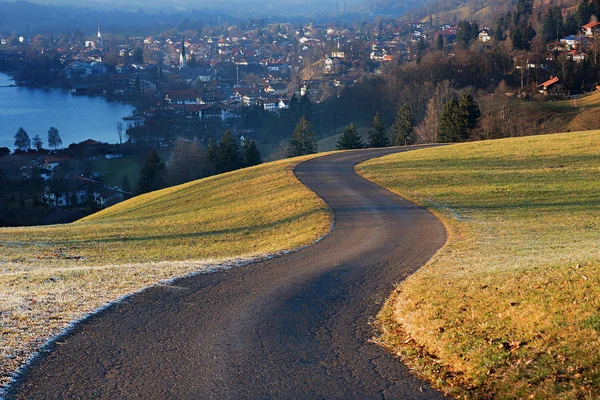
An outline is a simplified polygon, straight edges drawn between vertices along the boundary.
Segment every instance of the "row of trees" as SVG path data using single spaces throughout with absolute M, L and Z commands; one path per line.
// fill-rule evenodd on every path
M 230 131 L 226 131 L 220 140 L 216 141 L 210 140 L 206 150 L 197 140 L 192 141 L 181 139 L 177 140 L 168 165 L 164 163 L 159 154 L 154 149 L 147 157 L 143 165 L 138 182 L 136 193 L 143 194 L 169 186 L 180 184 L 216 174 L 235 170 L 260 164 L 262 163 L 262 156 L 255 142 L 245 137 L 240 147 L 237 139 L 233 137 Z
M 353 122 L 348 126 L 337 142 L 336 147 L 341 150 L 354 149 L 359 149 L 367 147 L 374 148 L 378 148 L 392 146 L 402 146 L 410 144 L 414 142 L 414 118 L 411 107 L 405 102 L 399 109 L 394 122 L 391 128 L 391 137 L 388 137 L 385 126 L 380 116 L 379 112 L 377 112 L 371 124 L 368 134 L 369 143 L 365 145 Z
M 32 147 L 39 151 L 43 149 L 43 142 L 38 133 L 31 139 L 28 134 L 26 130 L 22 127 L 20 127 L 14 137 L 15 141 L 14 143 L 16 148 L 30 148 Z M 59 131 L 55 127 L 51 127 L 48 132 L 47 136 L 48 146 L 52 148 L 56 149 L 62 146 L 62 140 L 60 136 Z

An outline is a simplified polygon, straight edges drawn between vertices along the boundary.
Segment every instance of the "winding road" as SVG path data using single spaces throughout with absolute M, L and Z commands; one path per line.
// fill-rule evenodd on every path
M 86 320 L 30 366 L 12 388 L 7 397 L 22 399 L 135 399 L 379 399 L 439 399 L 441 395 L 411 375 L 399 361 L 369 340 L 375 335 L 370 323 L 395 285 L 421 267 L 444 244 L 446 237 L 443 225 L 428 212 L 360 177 L 354 171 L 354 164 L 405 149 L 385 149 L 341 153 L 314 159 L 300 164 L 295 171 L 298 178 L 327 202 L 335 214 L 335 229 L 320 242 L 294 253 L 242 267 L 177 280 L 173 285 L 153 287 Z

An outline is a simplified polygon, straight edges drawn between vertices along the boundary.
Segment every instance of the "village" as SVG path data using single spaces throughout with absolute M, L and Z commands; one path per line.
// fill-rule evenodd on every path
M 291 108 L 308 107 L 339 96 L 344 90 L 378 75 L 388 65 L 419 63 L 426 49 L 437 48 L 442 58 L 453 59 L 465 24 L 435 26 L 430 22 L 402 23 L 396 19 L 351 26 L 346 24 L 262 25 L 253 21 L 244 27 L 223 25 L 200 30 L 184 29 L 146 37 L 125 37 L 104 32 L 98 19 L 98 31 L 92 36 L 74 35 L 69 39 L 51 41 L 41 35 L 33 37 L 15 36 L 0 38 L 2 60 L 14 62 L 15 55 L 34 54 L 40 58 L 52 53 L 58 68 L 53 69 L 60 85 L 76 95 L 98 96 L 134 104 L 137 110 L 126 118 L 125 132 L 119 132 L 120 145 L 101 143 L 92 139 L 46 154 L 24 149 L 14 152 L 7 148 L 0 149 L 0 156 L 9 167 L 2 168 L 4 176 L 31 181 L 34 175 L 39 182 L 37 202 L 46 207 L 97 210 L 121 201 L 132 194 L 131 184 L 123 182 L 123 173 L 108 184 L 103 181 L 103 171 L 92 169 L 98 165 L 89 161 L 101 158 L 109 160 L 123 157 L 138 165 L 141 148 L 158 145 L 167 151 L 177 138 L 198 139 L 205 148 L 210 138 L 218 138 L 228 129 L 241 144 L 248 137 L 254 139 L 269 152 L 291 133 L 293 125 L 273 139 L 256 131 L 266 118 L 279 118 Z M 587 63 L 598 42 L 600 22 L 591 22 L 581 27 L 580 33 L 548 42 L 544 53 L 536 56 L 515 54 L 512 69 L 504 73 L 515 78 L 517 88 L 507 95 L 526 98 L 528 88 L 534 87 L 537 95 L 550 100 L 569 98 L 573 94 L 595 90 L 595 85 L 573 88 L 553 74 L 552 64 L 560 57 L 574 64 Z M 473 24 L 477 29 L 468 45 L 484 50 L 500 38 L 496 31 Z M 26 85 L 32 83 L 22 76 L 19 84 Z M 321 138 L 331 133 L 318 131 Z M 59 181 L 59 187 L 50 184 Z

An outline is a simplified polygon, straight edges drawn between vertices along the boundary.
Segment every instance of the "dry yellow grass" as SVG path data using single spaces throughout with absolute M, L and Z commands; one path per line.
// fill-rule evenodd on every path
M 296 179 L 291 169 L 306 157 L 267 164 L 190 183 L 137 197 L 69 225 L 23 228 L 0 228 L 0 386 L 7 383 L 11 372 L 45 342 L 74 320 L 110 301 L 159 281 L 207 269 L 209 265 L 233 259 L 250 258 L 308 245 L 330 230 L 331 217 L 325 203 Z
M 382 341 L 393 349 L 420 375 L 448 394 L 458 398 L 600 398 L 600 132 L 594 131 L 463 144 L 400 154 L 367 162 L 358 168 L 362 174 L 397 193 L 429 208 L 443 220 L 449 232 L 449 242 L 425 267 L 401 284 L 381 312 Z

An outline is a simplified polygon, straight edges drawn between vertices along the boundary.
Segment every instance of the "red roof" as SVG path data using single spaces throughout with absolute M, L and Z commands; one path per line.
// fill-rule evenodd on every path
M 599 25 L 600 25 L 600 22 L 591 22 L 581 27 L 584 29 L 590 29 L 595 27 Z
M 541 87 L 548 87 L 560 81 L 558 77 L 554 77 L 549 80 L 545 82 L 538 86 Z

